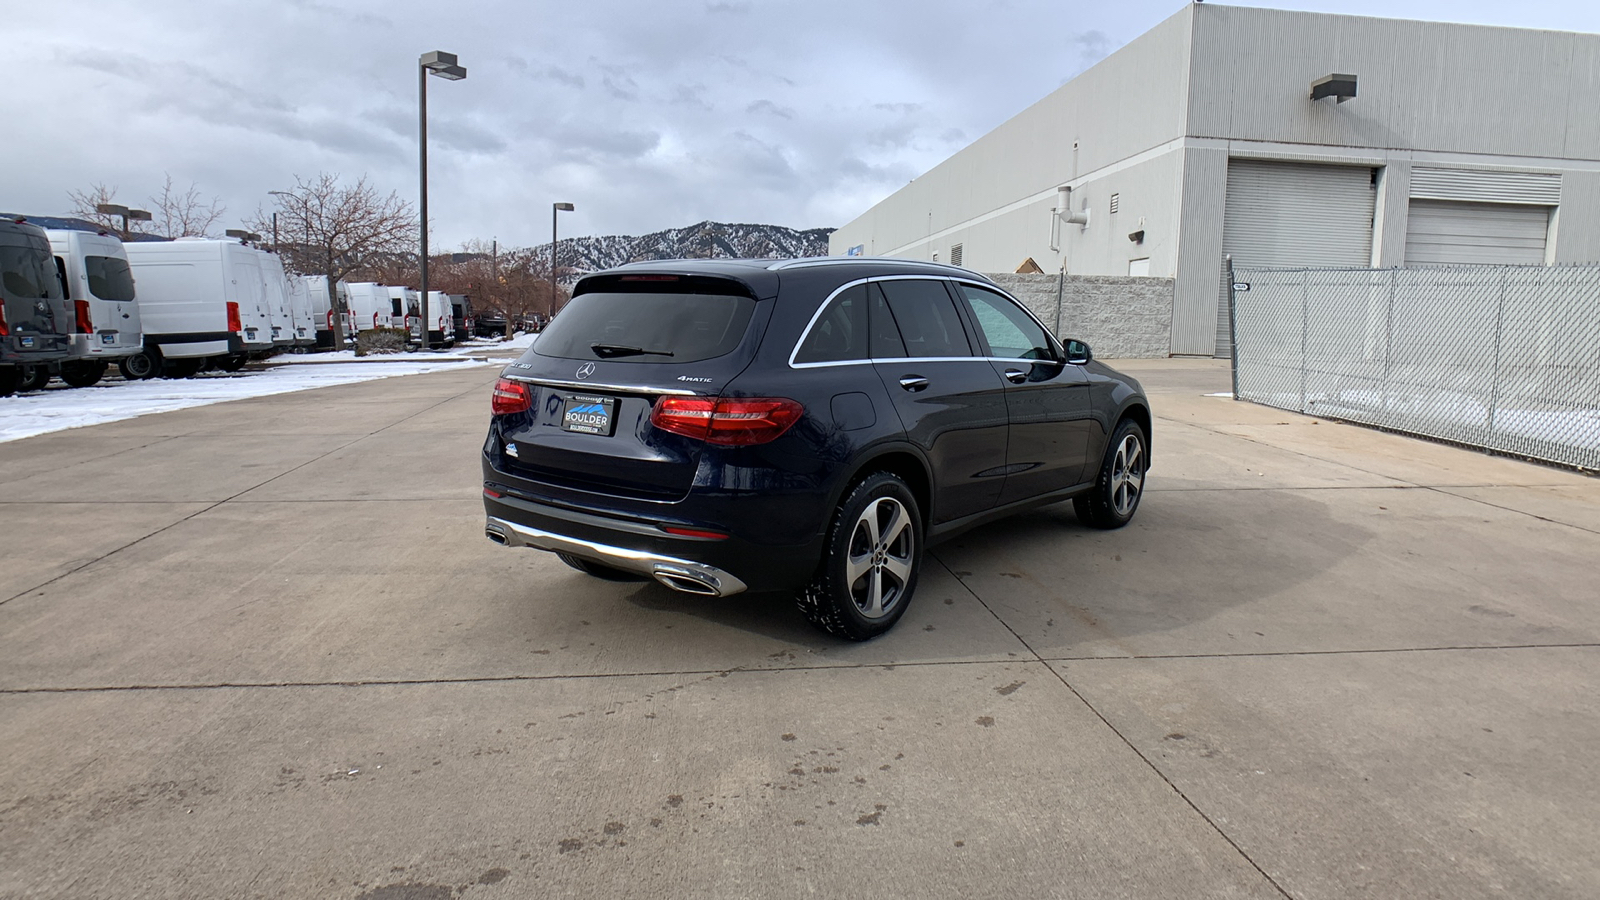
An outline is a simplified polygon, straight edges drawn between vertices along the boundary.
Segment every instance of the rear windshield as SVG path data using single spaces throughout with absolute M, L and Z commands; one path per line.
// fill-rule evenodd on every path
M 86 256 L 84 261 L 90 293 L 100 299 L 118 301 L 133 301 L 135 297 L 135 288 L 129 265 L 125 260 L 113 257 L 97 256 Z
M 580 294 L 569 303 L 539 337 L 533 348 L 538 355 L 566 359 L 631 361 L 657 363 L 681 363 L 696 362 L 726 355 L 738 347 L 755 307 L 755 300 L 744 296 L 685 293 L 613 293 L 597 292 Z
M 63 297 L 54 258 L 44 247 L 18 246 L 14 245 L 0 245 L 0 292 L 7 296 L 30 299 L 59 299 Z

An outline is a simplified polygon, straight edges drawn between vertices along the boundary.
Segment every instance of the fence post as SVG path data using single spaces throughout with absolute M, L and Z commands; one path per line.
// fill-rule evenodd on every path
M 1302 360 L 1300 370 L 1301 392 L 1300 412 L 1305 413 L 1307 404 L 1307 368 L 1308 296 L 1309 270 L 1302 270 L 1302 322 L 1301 345 Z
M 1230 359 L 1233 400 L 1239 401 L 1239 384 L 1238 363 L 1239 353 L 1237 333 L 1235 280 L 1233 264 L 1231 255 L 1224 255 L 1225 265 L 1229 287 L 1229 305 Z
M 1507 287 L 1508 268 L 1500 267 L 1499 296 L 1494 343 L 1492 385 L 1488 419 L 1488 437 L 1492 438 L 1495 429 L 1500 381 L 1500 362 L 1503 326 Z
M 1383 387 L 1384 411 L 1387 419 L 1392 414 L 1392 393 L 1391 389 L 1394 331 L 1394 307 L 1397 288 L 1398 268 L 1391 268 L 1389 272 L 1390 276 L 1386 320 L 1385 354 L 1384 366 Z

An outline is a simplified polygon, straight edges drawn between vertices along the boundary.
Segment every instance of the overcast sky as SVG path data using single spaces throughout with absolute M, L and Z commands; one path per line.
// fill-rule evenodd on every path
M 68 190 L 103 181 L 128 205 L 143 205 L 166 173 L 226 202 L 230 227 L 298 175 L 332 171 L 416 198 L 416 55 L 433 48 L 456 52 L 470 73 L 464 82 L 429 79 L 431 204 L 436 246 L 453 247 L 474 236 L 520 246 L 548 241 L 551 201 L 573 201 L 578 211 L 562 215 L 563 235 L 637 233 L 712 220 L 837 227 L 1182 7 L 1176 0 L 809 0 L 803 3 L 754 0 L 490 0 L 347 2 L 343 0 L 154 0 L 123 2 L 2 0 L 10 87 L 0 99 L 0 209 L 46 214 L 66 212 Z M 1276 7 L 1600 32 L 1597 0 L 1323 0 L 1279 0 Z

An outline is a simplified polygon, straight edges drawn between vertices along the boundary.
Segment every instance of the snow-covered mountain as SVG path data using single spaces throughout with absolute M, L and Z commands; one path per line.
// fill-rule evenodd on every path
M 615 235 L 560 238 L 559 259 L 562 282 L 569 284 L 584 274 L 634 261 L 683 258 L 790 258 L 827 256 L 829 236 L 835 228 L 819 228 L 800 230 L 774 225 L 721 223 L 706 221 L 694 225 L 638 236 Z M 533 249 L 542 258 L 548 258 L 549 244 Z

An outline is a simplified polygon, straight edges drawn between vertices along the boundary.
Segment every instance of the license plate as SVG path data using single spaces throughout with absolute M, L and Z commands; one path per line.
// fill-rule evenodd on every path
M 561 424 L 564 430 L 581 433 L 601 435 L 610 435 L 614 427 L 616 400 L 612 398 L 576 395 L 567 396 Z
M 18 343 L 21 349 L 33 349 L 37 346 L 36 338 L 29 336 L 19 337 Z
M 116 333 L 101 333 L 101 340 L 103 345 L 112 345 L 116 343 L 117 337 Z

